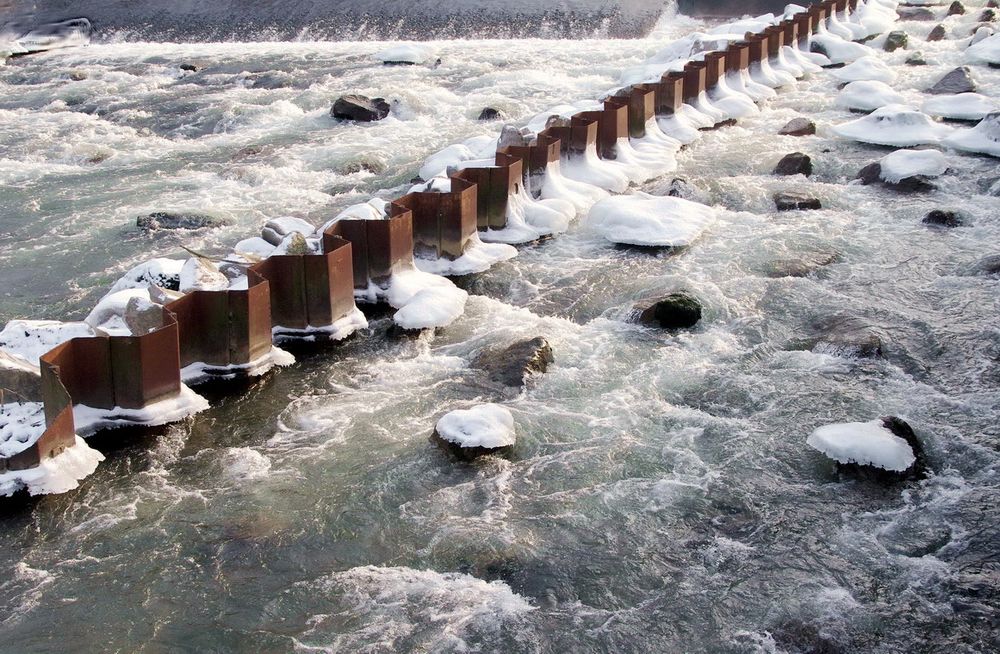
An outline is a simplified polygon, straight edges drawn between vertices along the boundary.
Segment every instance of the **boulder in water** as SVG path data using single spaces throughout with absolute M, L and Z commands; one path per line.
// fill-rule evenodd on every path
M 295 232 L 307 236 L 312 234 L 316 231 L 314 226 L 306 221 L 295 217 L 281 217 L 267 221 L 261 231 L 261 237 L 270 244 L 276 246 L 280 245 L 287 236 Z
M 985 154 L 1000 158 L 1000 111 L 989 114 L 974 127 L 969 129 L 960 129 L 944 140 L 944 145 L 960 150 Z
M 966 273 L 971 276 L 985 276 L 1000 275 L 1000 254 L 995 254 L 984 257 L 971 266 Z
M 822 208 L 821 201 L 817 198 L 800 193 L 790 192 L 781 192 L 774 194 L 773 199 L 778 211 L 807 210 L 817 210 Z
M 483 352 L 473 361 L 472 366 L 487 372 L 493 381 L 512 387 L 523 387 L 528 375 L 545 373 L 554 359 L 552 349 L 548 342 L 542 336 L 536 338 L 520 341 L 504 349 Z
M 214 263 L 201 257 L 192 257 L 185 262 L 180 274 L 179 290 L 183 293 L 199 290 L 219 291 L 229 289 L 229 280 L 218 268 Z
M 921 7 L 910 7 L 902 6 L 897 9 L 897 11 L 901 20 L 912 21 L 932 21 L 936 19 L 936 15 L 928 9 Z
M 506 147 L 522 147 L 528 145 L 527 140 L 518 128 L 512 125 L 503 125 L 497 146 L 499 150 Z
M 955 0 L 950 6 L 946 15 L 948 16 L 957 15 L 963 15 L 966 13 L 966 9 L 962 3 L 957 0 Z
M 685 292 L 675 292 L 657 300 L 649 301 L 637 305 L 637 321 L 642 324 L 668 329 L 678 329 L 694 327 L 702 318 L 702 306 L 699 300 L 689 293 Z
M 40 373 L 38 366 L 18 356 L 0 350 L 0 395 L 4 396 L 0 403 L 17 402 L 42 402 L 41 380 Z
M 878 482 L 889 483 L 925 477 L 927 473 L 926 459 L 923 448 L 909 424 L 895 415 L 868 422 L 832 424 L 817 428 L 806 440 L 809 445 L 835 461 L 840 471 Z
M 509 410 L 497 404 L 483 404 L 464 410 L 456 410 L 448 413 L 441 417 L 436 424 L 432 439 L 463 460 L 470 460 L 487 454 L 508 455 L 512 452 L 516 439 L 514 420 Z
M 811 175 L 813 169 L 811 159 L 808 155 L 800 152 L 794 152 L 786 155 L 781 159 L 773 170 L 773 174 L 778 175 L 786 176 L 802 174 L 807 177 Z
M 892 31 L 887 36 L 883 47 L 886 52 L 893 52 L 898 49 L 905 49 L 908 44 L 908 34 L 903 31 Z
M 966 222 L 965 214 L 960 211 L 936 209 L 928 213 L 922 220 L 923 223 L 931 226 L 952 228 L 964 225 Z
M 997 21 L 997 12 L 992 8 L 986 8 L 981 14 L 979 18 L 979 22 L 993 22 Z
M 874 358 L 882 356 L 884 340 L 881 332 L 857 316 L 841 314 L 817 318 L 811 326 L 814 336 L 803 343 L 813 351 L 838 356 L 854 358 Z
M 941 24 L 937 24 L 929 33 L 926 39 L 929 42 L 941 41 L 945 39 L 947 35 L 946 28 Z
M 139 297 L 132 297 L 127 302 L 123 316 L 125 324 L 134 336 L 141 336 L 160 329 L 163 325 L 163 308 L 159 305 Z
M 370 98 L 361 95 L 351 94 L 337 99 L 331 109 L 332 117 L 339 120 L 347 120 L 359 122 L 370 122 L 382 120 L 388 116 L 390 111 L 390 104 L 383 98 Z
M 772 278 L 782 278 L 793 277 L 798 278 L 805 277 L 819 269 L 836 261 L 840 258 L 836 253 L 826 252 L 813 252 L 804 254 L 797 258 L 785 258 L 772 261 L 765 266 L 765 274 Z
M 923 66 L 928 64 L 926 60 L 921 52 L 915 52 L 905 59 L 905 65 L 916 66 Z
M 137 217 L 135 225 L 143 231 L 170 230 L 195 230 L 205 228 L 214 228 L 227 225 L 227 220 L 206 214 L 191 212 L 177 212 L 164 211 L 156 212 Z
M 803 117 L 799 117 L 791 120 L 783 127 L 778 131 L 779 135 L 798 136 L 804 136 L 816 134 L 816 124 L 812 121 Z
M 506 119 L 506 114 L 501 110 L 491 107 L 485 107 L 480 113 L 477 120 L 482 121 L 490 121 Z
M 977 87 L 972 78 L 970 68 L 966 66 L 962 66 L 951 71 L 934 85 L 927 92 L 933 94 L 950 94 L 950 95 L 975 92 Z

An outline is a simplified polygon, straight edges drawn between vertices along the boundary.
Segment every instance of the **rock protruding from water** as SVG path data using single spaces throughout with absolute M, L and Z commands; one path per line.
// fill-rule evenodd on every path
M 315 227 L 306 221 L 295 217 L 282 217 L 267 221 L 261 231 L 261 237 L 270 244 L 276 246 L 280 245 L 291 233 L 298 233 L 304 235 L 309 235 L 315 232 Z
M 805 194 L 793 192 L 781 192 L 774 194 L 773 200 L 778 211 L 809 210 L 817 210 L 822 208 L 821 201 L 817 198 Z
M 922 53 L 918 51 L 909 56 L 905 61 L 905 65 L 916 66 L 923 66 L 928 64 Z
M 501 350 L 492 350 L 481 353 L 472 363 L 473 367 L 486 371 L 493 381 L 512 387 L 523 388 L 529 375 L 545 373 L 554 361 L 553 351 L 547 340 L 541 337 L 521 341 Z
M 459 458 L 469 460 L 485 455 L 491 454 L 504 456 L 511 453 L 516 443 L 514 419 L 510 411 L 502 406 L 490 403 L 476 406 L 469 409 L 451 411 L 438 420 L 432 438 Z
M 781 159 L 773 170 L 773 174 L 778 175 L 786 176 L 802 174 L 807 177 L 811 175 L 813 169 L 811 159 L 808 155 L 800 152 L 795 152 L 786 155 Z
M 814 135 L 816 132 L 816 124 L 812 121 L 803 117 L 799 117 L 791 120 L 783 127 L 778 131 L 779 135 L 796 136 L 801 136 Z
M 390 104 L 383 98 L 369 98 L 365 96 L 351 94 L 337 99 L 331 109 L 332 117 L 339 120 L 348 120 L 358 122 L 370 122 L 382 120 L 388 116 L 390 111 Z
M 205 228 L 214 228 L 226 225 L 228 221 L 211 215 L 193 212 L 155 212 L 136 218 L 136 226 L 144 231 L 171 230 L 195 230 Z
M 926 41 L 930 42 L 941 41 L 945 39 L 947 35 L 946 29 L 943 24 L 937 24 L 929 33 L 926 39 Z
M 127 302 L 123 316 L 124 322 L 134 336 L 141 336 L 160 329 L 163 325 L 163 307 L 152 302 L 138 297 L 132 297 Z
M 928 469 L 924 448 L 908 423 L 894 415 L 869 422 L 833 424 L 818 428 L 807 439 L 808 444 L 835 461 L 840 472 L 871 481 L 889 484 L 918 479 L 926 477 Z
M 522 147 L 528 145 L 526 138 L 517 127 L 508 124 L 503 126 L 498 142 L 498 149 L 509 147 Z
M 908 44 L 908 35 L 906 32 L 897 30 L 889 33 L 884 44 L 884 50 L 888 52 L 893 52 L 898 49 L 906 49 Z
M 976 91 L 977 87 L 971 76 L 971 72 L 970 68 L 966 66 L 962 66 L 951 71 L 934 85 L 927 92 L 933 94 L 951 94 L 972 93 Z
M 681 291 L 670 294 L 658 300 L 648 301 L 637 306 L 637 321 L 642 324 L 667 329 L 681 329 L 693 327 L 702 319 L 702 306 L 699 300 L 689 293 Z
M 890 189 L 903 193 L 917 193 L 933 191 L 936 187 L 923 175 L 917 175 L 901 179 L 895 182 L 886 181 L 882 175 L 882 164 L 877 161 L 862 168 L 859 172 L 857 177 L 863 185 L 881 184 Z
M 936 19 L 936 15 L 931 10 L 921 7 L 911 7 L 901 6 L 897 11 L 901 20 L 910 21 L 932 21 Z
M 839 258 L 838 253 L 817 251 L 804 254 L 797 258 L 784 258 L 774 260 L 765 265 L 764 272 L 767 276 L 772 278 L 805 277 L 825 266 L 835 263 Z
M 477 120 L 482 121 L 488 121 L 503 120 L 507 118 L 506 114 L 501 110 L 491 107 L 486 107 L 479 113 Z
M 964 213 L 958 211 L 950 210 L 935 209 L 931 211 L 923 218 L 922 222 L 930 226 L 952 228 L 961 226 L 967 223 Z
M 38 366 L 22 358 L 0 350 L 0 394 L 3 394 L 3 403 L 16 402 L 42 402 L 41 380 L 40 373 Z
M 832 315 L 818 317 L 811 323 L 811 330 L 815 336 L 807 340 L 803 343 L 814 352 L 836 356 L 854 358 L 877 358 L 883 355 L 884 340 L 882 332 L 857 316 L 839 313 Z
M 946 15 L 948 16 L 957 15 L 963 15 L 966 13 L 966 9 L 962 3 L 957 0 L 955 0 L 949 7 L 948 11 Z

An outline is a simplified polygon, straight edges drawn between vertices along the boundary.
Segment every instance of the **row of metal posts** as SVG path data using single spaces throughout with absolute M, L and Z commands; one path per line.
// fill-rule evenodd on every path
M 354 289 L 368 289 L 370 283 L 385 284 L 394 271 L 412 264 L 413 255 L 459 258 L 476 230 L 505 228 L 508 198 L 521 191 L 527 175 L 544 173 L 550 164 L 595 147 L 600 157 L 611 157 L 620 138 L 642 138 L 649 119 L 670 115 L 717 84 L 727 73 L 743 71 L 777 54 L 783 45 L 801 41 L 819 30 L 833 12 L 853 12 L 858 0 L 828 0 L 811 5 L 806 11 L 728 46 L 726 50 L 707 53 L 702 61 L 689 62 L 682 71 L 665 73 L 659 82 L 635 85 L 606 100 L 603 109 L 575 114 L 566 125 L 552 126 L 539 133 L 531 145 L 504 147 L 496 153 L 495 166 L 464 169 L 451 175 L 450 192 L 413 192 L 391 203 L 387 220 L 340 220 L 322 234 L 322 254 L 273 256 L 249 267 L 246 290 L 194 291 L 166 305 L 161 328 L 141 336 L 100 336 L 70 339 L 40 358 L 46 430 L 31 448 L 0 461 L 0 471 L 28 469 L 72 446 L 76 438 L 72 407 L 80 404 L 103 410 L 139 410 L 182 393 L 181 369 L 196 362 L 219 370 L 248 364 L 268 354 L 275 334 L 294 334 L 330 325 L 355 310 Z

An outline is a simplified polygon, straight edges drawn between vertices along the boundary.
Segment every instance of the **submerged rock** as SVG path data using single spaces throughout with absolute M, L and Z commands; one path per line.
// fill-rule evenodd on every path
M 971 266 L 966 273 L 971 276 L 983 276 L 1000 275 L 1000 254 L 995 254 L 984 257 Z
M 901 20 L 914 21 L 932 21 L 936 19 L 934 12 L 922 7 L 912 7 L 902 6 L 897 9 L 897 11 Z
M 513 387 L 524 387 L 527 376 L 547 372 L 549 364 L 554 362 L 552 349 L 547 340 L 541 337 L 521 341 L 501 350 L 494 350 L 483 352 L 473 361 L 472 366 L 487 372 L 492 380 Z
M 816 134 L 816 126 L 814 122 L 803 117 L 799 117 L 791 120 L 783 127 L 778 131 L 779 135 L 798 136 L 804 136 Z
M 888 52 L 893 52 L 898 49 L 905 49 L 908 44 L 908 34 L 903 31 L 892 31 L 887 36 L 884 46 L 884 50 Z
M 477 120 L 482 121 L 504 120 L 507 116 L 503 111 L 490 107 L 485 107 L 480 113 Z
M 220 227 L 228 224 L 227 220 L 206 214 L 191 212 L 154 212 L 144 216 L 137 217 L 135 225 L 143 231 L 170 230 L 180 229 L 191 230 Z
M 819 199 L 804 194 L 792 192 L 781 192 L 774 194 L 773 199 L 778 211 L 807 210 L 814 210 L 821 209 L 822 205 Z
M 811 159 L 808 155 L 800 152 L 794 152 L 786 155 L 781 159 L 773 170 L 773 174 L 787 176 L 801 174 L 807 177 L 811 175 L 813 169 Z
M 694 202 L 698 202 L 702 204 L 710 204 L 708 193 L 696 185 L 683 178 L 673 178 L 666 187 L 666 195 L 669 197 L 676 197 Z
M 0 350 L 0 393 L 3 397 L 0 403 L 19 402 L 42 402 L 41 378 L 38 366 L 22 358 Z
M 936 209 L 931 211 L 923 218 L 922 222 L 927 225 L 952 228 L 964 225 L 966 221 L 965 215 L 957 211 Z
M 923 66 L 928 64 L 926 60 L 921 52 L 915 52 L 906 59 L 905 62 L 906 65 L 915 66 Z
M 461 459 L 470 460 L 487 454 L 510 455 L 516 442 L 514 420 L 509 410 L 497 404 L 483 404 L 464 410 L 456 410 L 448 413 L 438 420 L 432 438 Z
M 950 94 L 950 95 L 975 92 L 977 87 L 972 78 L 970 68 L 966 66 L 962 66 L 953 70 L 948 73 L 926 92 L 933 94 Z
M 839 254 L 828 252 L 814 252 L 804 254 L 800 257 L 774 260 L 767 264 L 764 271 L 767 276 L 774 278 L 797 277 L 805 277 L 823 267 L 836 262 L 839 258 Z
M 699 300 L 687 292 L 672 293 L 661 299 L 650 301 L 637 305 L 637 321 L 642 324 L 668 329 L 690 328 L 697 324 L 702 316 L 702 306 Z
M 923 175 L 916 175 L 892 181 L 887 180 L 884 175 L 882 163 L 875 162 L 862 168 L 859 172 L 857 177 L 863 185 L 881 184 L 887 188 L 903 193 L 913 193 L 934 191 L 936 187 Z
M 346 95 L 336 100 L 331 110 L 332 117 L 341 120 L 349 120 L 359 122 L 370 122 L 382 120 L 388 116 L 390 111 L 390 104 L 383 98 L 376 98 L 372 99 L 361 95 Z
M 883 356 L 883 337 L 881 332 L 871 325 L 856 316 L 840 314 L 817 318 L 810 326 L 814 336 L 803 343 L 813 351 L 830 355 L 855 358 L 874 358 Z

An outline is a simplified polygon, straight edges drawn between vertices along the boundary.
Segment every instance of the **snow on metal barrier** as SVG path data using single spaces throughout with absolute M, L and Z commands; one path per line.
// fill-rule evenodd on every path
M 183 403 L 182 373 L 190 381 L 252 373 L 255 364 L 273 353 L 275 341 L 335 333 L 338 323 L 357 313 L 354 291 L 385 283 L 396 272 L 412 266 L 415 253 L 451 259 L 460 258 L 478 230 L 504 229 L 509 199 L 522 191 L 528 177 L 542 174 L 561 159 L 595 148 L 599 156 L 613 159 L 619 139 L 644 137 L 649 119 L 676 113 L 686 101 L 695 101 L 731 72 L 745 71 L 780 54 L 783 45 L 796 43 L 823 29 L 831 14 L 854 11 L 858 0 L 826 0 L 757 34 L 748 33 L 743 41 L 730 43 L 725 50 L 707 53 L 702 61 L 688 62 L 682 71 L 665 73 L 659 82 L 634 85 L 605 100 L 602 110 L 579 112 L 565 124 L 555 124 L 541 131 L 531 145 L 500 147 L 493 167 L 471 167 L 449 175 L 449 189 L 411 192 L 389 204 L 386 220 L 345 219 L 334 222 L 321 234 L 321 254 L 274 255 L 248 267 L 246 290 L 194 291 L 164 306 L 162 325 L 144 335 L 73 338 L 40 357 L 45 430 L 28 448 L 0 460 L 0 471 L 29 469 L 73 446 L 79 426 L 74 423 L 74 407 L 88 407 L 100 414 L 86 426 L 90 429 L 139 421 L 144 412 L 158 403 L 175 401 L 174 420 L 204 408 L 195 402 Z

